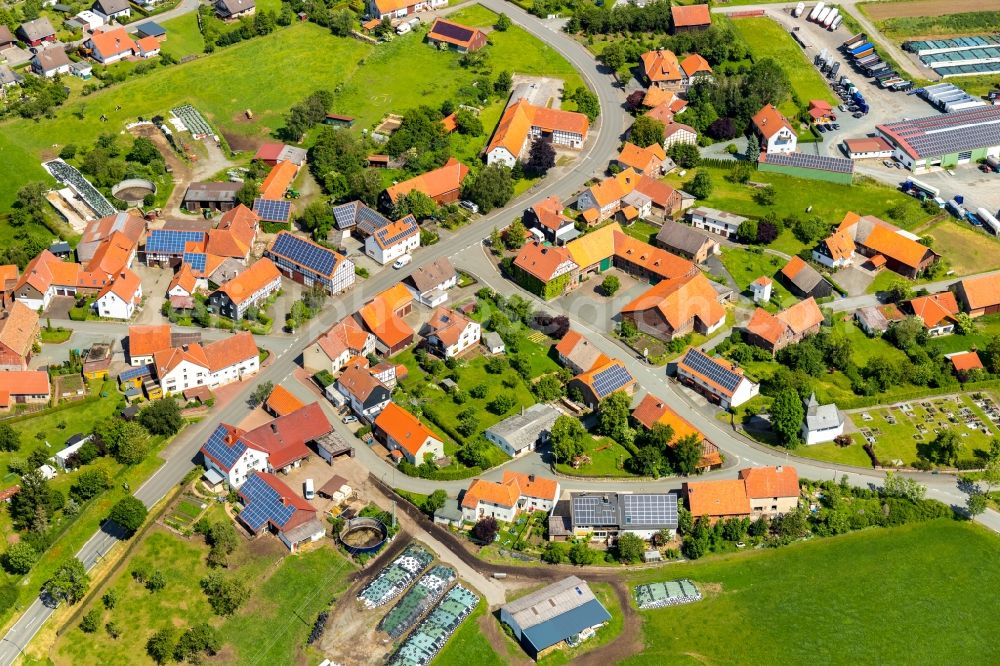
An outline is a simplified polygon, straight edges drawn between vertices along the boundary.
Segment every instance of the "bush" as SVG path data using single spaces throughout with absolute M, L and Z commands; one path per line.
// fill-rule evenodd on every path
M 33 566 L 38 562 L 39 554 L 35 548 L 29 543 L 22 541 L 11 546 L 3 556 L 3 566 L 9 572 L 16 575 L 23 575 L 29 572 Z
M 96 632 L 100 625 L 101 615 L 99 609 L 93 608 L 82 617 L 79 627 L 84 633 L 92 633 Z

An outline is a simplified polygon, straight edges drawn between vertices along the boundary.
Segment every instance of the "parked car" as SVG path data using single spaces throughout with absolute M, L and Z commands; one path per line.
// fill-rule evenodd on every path
M 993 171 L 987 165 L 983 164 L 978 166 L 978 168 L 981 172 L 986 173 L 990 173 Z
M 883 160 L 883 165 L 887 167 L 887 168 L 891 168 L 893 167 L 893 163 L 892 161 L 887 159 L 888 160 Z
M 852 114 L 853 117 L 857 119 L 863 117 L 864 114 L 860 112 L 856 112 Z
M 840 128 L 840 127 L 839 123 L 833 123 L 832 126 L 834 130 L 839 130 Z
M 817 123 L 816 128 L 820 133 L 825 133 L 826 129 L 824 125 L 822 124 L 818 124 Z
M 459 202 L 459 206 L 469 211 L 474 214 L 478 213 L 479 209 L 478 205 L 473 202 L 467 200 L 463 200 Z
M 342 418 L 342 423 L 347 424 L 357 422 L 358 420 L 357 416 L 353 415 L 348 415 Z
M 405 254 L 402 256 L 393 263 L 393 269 L 400 269 L 408 265 L 412 260 L 412 256 L 408 254 Z

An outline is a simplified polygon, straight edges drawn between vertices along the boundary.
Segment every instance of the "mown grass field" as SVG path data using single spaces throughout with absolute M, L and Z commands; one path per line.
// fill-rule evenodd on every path
M 162 51 L 171 55 L 179 60 L 190 55 L 202 54 L 204 50 L 204 41 L 198 28 L 197 15 L 194 11 L 182 16 L 163 22 L 163 26 L 167 31 L 167 39 L 163 42 Z
M 795 95 L 798 99 L 798 104 L 791 100 L 787 100 L 778 108 L 791 119 L 808 106 L 809 99 L 821 99 L 836 105 L 831 91 L 820 74 L 807 58 L 788 32 L 777 23 L 769 18 L 743 18 L 732 22 L 749 46 L 753 58 L 757 59 L 771 57 L 781 64 L 788 76 Z
M 891 221 L 898 226 L 909 229 L 930 219 L 931 215 L 925 212 L 916 200 L 888 187 L 863 178 L 850 185 L 800 179 L 780 174 L 755 171 L 750 178 L 751 182 L 771 184 L 777 193 L 773 206 L 763 206 L 754 200 L 755 187 L 726 180 L 730 170 L 712 166 L 702 166 L 690 170 L 681 178 L 676 171 L 661 179 L 675 187 L 684 188 L 684 184 L 689 183 L 699 171 L 706 171 L 712 178 L 713 187 L 711 195 L 706 200 L 699 200 L 698 204 L 750 217 L 761 218 L 772 209 L 781 219 L 790 216 L 806 217 L 816 215 L 831 225 L 839 224 L 847 212 L 852 211 L 862 215 L 871 214 Z M 796 254 L 805 246 L 786 229 L 770 247 L 789 254 Z M 902 221 L 892 220 L 887 211 L 899 203 L 905 207 L 906 215 Z
M 693 604 L 640 612 L 644 619 L 645 651 L 622 663 L 632 666 L 691 663 L 730 664 L 872 664 L 996 663 L 1000 658 L 1000 646 L 991 638 L 996 616 L 1000 616 L 1000 599 L 992 592 L 1000 581 L 1000 568 L 984 565 L 1000 558 L 1000 538 L 977 525 L 940 520 L 890 529 L 870 529 L 834 538 L 818 539 L 774 550 L 748 552 L 650 570 L 632 577 L 633 583 L 690 578 L 698 584 L 707 598 Z
M 780 283 L 776 277 L 788 260 L 772 254 L 751 252 L 740 248 L 723 248 L 721 258 L 723 264 L 744 293 L 748 290 L 750 284 L 763 275 L 772 278 L 772 296 L 777 293 L 784 308 L 791 305 L 799 300 L 789 290 Z
M 933 249 L 946 259 L 950 268 L 958 276 L 973 274 L 1000 268 L 1000 241 L 994 236 L 977 229 L 965 222 L 960 222 L 949 217 L 920 233 L 923 235 L 930 235 L 934 240 Z
M 562 473 L 573 476 L 612 477 L 631 477 L 636 476 L 623 468 L 627 460 L 631 459 L 632 455 L 629 451 L 609 437 L 597 436 L 588 433 L 583 439 L 584 455 L 589 456 L 592 462 L 575 469 L 565 461 L 560 461 L 556 469 Z
M 900 40 L 917 37 L 939 37 L 953 35 L 989 34 L 996 31 L 998 23 L 997 12 L 1000 8 L 1000 3 L 996 0 L 973 1 L 965 0 L 955 3 L 942 3 L 936 0 L 916 0 L 915 2 L 873 3 L 863 3 L 858 5 L 861 11 L 874 21 L 881 32 L 890 38 Z

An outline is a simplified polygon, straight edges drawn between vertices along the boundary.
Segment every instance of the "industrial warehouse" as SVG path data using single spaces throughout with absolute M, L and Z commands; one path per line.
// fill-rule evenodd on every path
M 957 112 L 886 124 L 876 126 L 877 133 L 893 146 L 893 157 L 901 162 L 910 170 L 918 173 L 934 167 L 948 168 L 1000 155 L 1000 106 L 984 106 Z

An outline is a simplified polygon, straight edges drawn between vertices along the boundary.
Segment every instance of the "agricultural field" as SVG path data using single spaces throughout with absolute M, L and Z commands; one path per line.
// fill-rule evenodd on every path
M 201 55 L 204 50 L 204 41 L 198 28 L 197 13 L 193 12 L 161 23 L 167 33 L 167 37 L 162 46 L 161 50 L 179 60 L 192 55 Z
M 227 618 L 215 617 L 198 582 L 211 571 L 205 561 L 208 550 L 201 537 L 183 538 L 155 525 L 144 537 L 133 555 L 100 593 L 113 589 L 120 595 L 114 610 L 105 609 L 98 594 L 87 609 L 98 608 L 102 612 L 101 629 L 93 634 L 85 634 L 75 627 L 68 628 L 52 649 L 53 661 L 80 664 L 117 664 L 125 654 L 145 657 L 145 643 L 151 634 L 161 628 L 172 626 L 182 630 L 200 622 L 207 622 L 217 629 L 224 646 L 219 659 L 221 663 L 292 663 L 304 658 L 303 646 L 318 612 L 327 608 L 331 600 L 346 589 L 348 576 L 355 568 L 327 543 L 301 554 L 291 555 L 276 538 L 265 536 L 255 541 L 241 540 L 237 550 L 232 556 L 226 575 L 239 574 L 254 582 L 252 597 L 234 616 Z M 130 571 L 138 565 L 161 571 L 168 581 L 164 589 L 152 593 L 131 578 Z M 102 628 L 109 620 L 117 623 L 123 632 L 117 640 L 110 638 Z M 213 519 L 225 518 L 225 514 L 219 511 L 212 514 Z
M 884 463 L 889 464 L 896 460 L 908 465 L 917 461 L 919 448 L 933 440 L 937 429 L 952 429 L 959 433 L 962 449 L 960 457 L 964 459 L 974 459 L 977 451 L 987 452 L 992 438 L 1000 432 L 970 395 L 940 396 L 906 402 L 902 406 L 868 408 L 852 412 L 850 416 L 858 432 L 852 435 L 855 443 L 843 448 L 831 443 L 799 447 L 795 453 L 807 458 L 860 466 L 870 466 L 872 462 L 862 448 L 867 436 L 872 439 L 876 456 Z M 995 402 L 995 396 L 987 396 Z
M 812 540 L 777 549 L 757 550 L 649 570 L 630 577 L 633 584 L 683 578 L 695 581 L 705 598 L 696 603 L 641 612 L 645 651 L 620 663 L 632 666 L 691 663 L 693 654 L 699 663 L 775 663 L 774 646 L 781 645 L 781 664 L 839 663 L 994 663 L 1000 660 L 1000 647 L 990 637 L 994 618 L 1000 614 L 1000 600 L 991 592 L 1000 581 L 1000 570 L 988 567 L 950 567 L 946 576 L 941 575 L 941 562 L 991 562 L 1000 557 L 1000 539 L 977 525 L 944 519 L 889 529 L 866 530 L 836 537 Z M 748 618 L 765 618 L 768 622 L 749 622 Z
M 1000 0 L 961 0 L 954 2 L 943 3 L 938 0 L 910 0 L 912 1 L 863 3 L 859 5 L 861 11 L 874 21 L 881 32 L 890 38 L 899 40 L 917 37 L 940 37 L 952 35 L 989 34 L 996 31 L 998 25 L 997 14 L 1000 9 Z
M 925 230 L 921 230 L 921 235 L 930 235 L 934 240 L 933 249 L 944 257 L 956 276 L 961 276 L 988 271 L 1000 268 L 1000 243 L 995 236 L 986 233 L 964 222 L 959 222 L 949 217 Z
M 743 18 L 732 22 L 748 45 L 753 58 L 771 57 L 782 65 L 790 80 L 793 92 L 798 101 L 788 100 L 778 107 L 788 117 L 792 119 L 808 106 L 809 99 L 821 99 L 836 105 L 836 101 L 828 85 L 820 74 L 807 59 L 800 48 L 782 26 L 768 18 Z
M 398 113 L 422 104 L 437 106 L 446 99 L 460 99 L 462 89 L 470 87 L 480 74 L 461 67 L 457 53 L 439 51 L 422 43 L 422 30 L 377 47 L 352 39 L 334 37 L 329 31 L 311 23 L 297 23 L 272 34 L 224 48 L 188 63 L 171 66 L 82 98 L 75 98 L 56 111 L 55 118 L 39 121 L 13 120 L 0 124 L 0 157 L 15 168 L 0 171 L 0 208 L 8 206 L 23 182 L 47 179 L 39 164 L 67 143 L 90 144 L 100 132 L 118 128 L 138 116 L 151 117 L 186 101 L 197 107 L 228 139 L 234 148 L 257 146 L 282 126 L 285 111 L 317 88 L 335 89 L 335 111 L 355 116 L 357 130 L 371 126 L 389 111 Z M 505 33 L 493 33 L 488 62 L 494 69 L 564 78 L 569 89 L 583 84 L 579 76 L 555 51 L 516 26 Z M 198 36 L 189 24 L 181 23 L 176 35 L 179 46 L 166 45 L 177 55 L 198 50 Z M 467 21 L 490 25 L 496 16 L 476 5 L 465 10 Z M 405 63 L 407 77 L 399 77 L 401 63 Z M 499 117 L 500 107 L 489 110 L 494 119 Z M 251 110 L 255 118 L 248 122 L 243 112 Z M 106 123 L 96 122 L 102 115 L 108 118 Z M 313 56 L 318 52 L 325 54 L 321 60 Z

